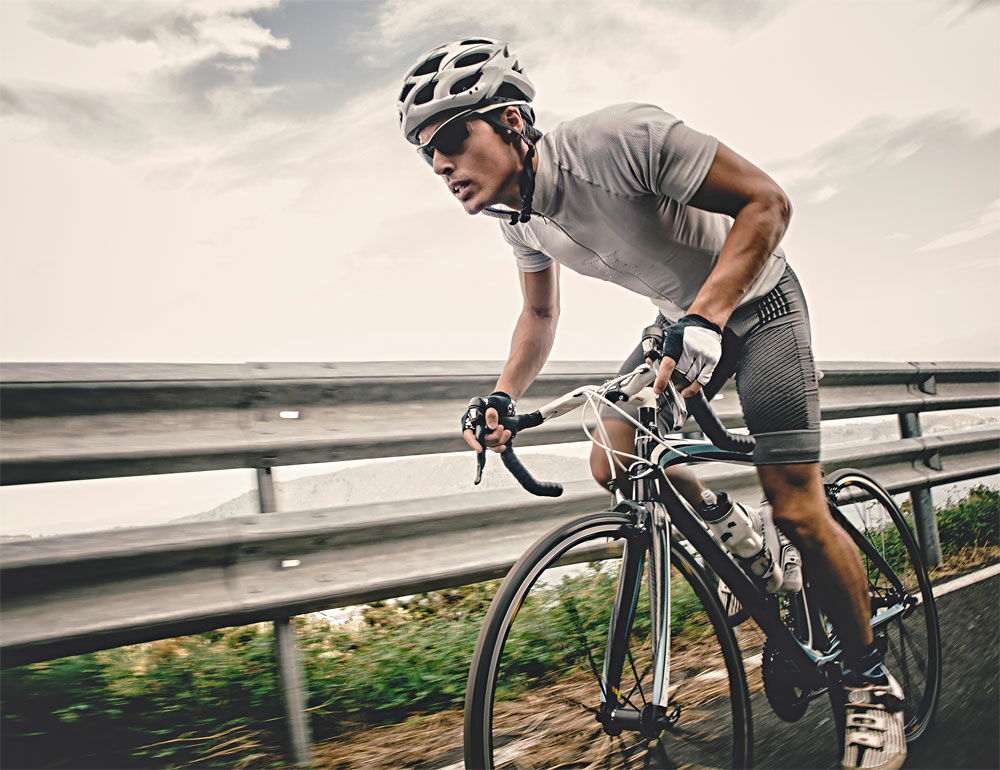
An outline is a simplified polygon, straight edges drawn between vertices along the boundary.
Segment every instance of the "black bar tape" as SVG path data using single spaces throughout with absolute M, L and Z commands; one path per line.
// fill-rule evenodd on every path
M 507 449 L 501 453 L 501 458 L 509 471 L 527 492 L 538 496 L 553 497 L 562 496 L 563 488 L 561 484 L 549 482 L 538 482 L 515 455 L 512 447 L 508 445 Z
M 689 414 L 693 416 L 705 435 L 714 445 L 723 450 L 750 454 L 754 449 L 756 442 L 752 436 L 732 433 L 726 429 L 710 406 L 703 393 L 699 391 L 696 395 L 685 399 Z
M 540 412 L 537 410 L 531 413 L 520 415 L 517 418 L 516 430 L 519 430 L 536 427 L 544 421 Z

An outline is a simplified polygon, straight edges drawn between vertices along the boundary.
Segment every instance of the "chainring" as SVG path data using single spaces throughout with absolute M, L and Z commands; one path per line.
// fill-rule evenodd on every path
M 793 664 L 786 658 L 768 641 L 765 644 L 762 655 L 762 675 L 765 695 L 773 711 L 778 717 L 787 722 L 797 722 L 805 713 L 809 704 L 809 690 L 801 686 L 799 674 Z

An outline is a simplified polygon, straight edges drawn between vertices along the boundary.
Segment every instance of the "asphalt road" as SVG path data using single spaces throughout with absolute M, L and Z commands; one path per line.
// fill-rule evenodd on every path
M 952 583 L 936 599 L 942 636 L 942 688 L 936 713 L 931 725 L 918 742 L 909 746 L 909 755 L 903 770 L 929 770 L 934 767 L 955 770 L 1000 770 L 1000 592 L 1000 575 L 994 575 L 961 588 Z M 792 725 L 776 718 L 762 692 L 751 696 L 754 731 L 754 768 L 787 769 L 839 768 L 840 753 L 830 704 L 826 695 L 814 700 L 803 718 Z M 457 746 L 433 759 L 427 766 L 442 770 L 462 770 L 461 749 Z
M 937 601 L 942 637 L 942 690 L 936 715 L 929 729 L 916 744 L 911 744 L 905 770 L 928 770 L 932 768 L 994 770 L 1000 767 L 1000 617 L 998 596 L 1000 577 L 993 577 L 939 597 Z M 794 724 L 784 723 L 775 717 L 763 695 L 753 697 L 755 744 L 755 768 L 839 768 L 839 755 L 829 702 L 824 698 L 813 701 L 802 720 Z

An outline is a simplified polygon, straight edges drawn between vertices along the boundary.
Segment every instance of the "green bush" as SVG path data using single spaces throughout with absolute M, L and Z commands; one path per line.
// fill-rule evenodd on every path
M 951 503 L 937 514 L 939 534 L 943 553 L 951 555 L 968 546 L 996 546 L 1000 541 L 1000 491 L 980 485 L 973 488 L 963 500 Z
M 163 767 L 227 765 L 282 766 L 283 719 L 270 624 L 263 623 L 55 660 L 7 670 L 2 675 L 3 740 L 0 762 L 4 767 Z M 358 726 L 395 722 L 410 715 L 460 707 L 476 637 L 498 581 L 367 605 L 356 622 L 336 623 L 314 616 L 295 618 L 308 684 L 314 736 L 321 739 L 341 734 Z M 616 578 L 593 563 L 540 590 L 521 609 L 512 644 L 517 645 L 519 669 L 508 679 L 506 696 L 543 679 L 552 668 L 590 670 L 583 646 L 564 643 L 581 633 L 592 650 L 602 651 Z M 970 545 L 997 546 L 1000 492 L 981 486 L 937 514 L 943 551 L 951 555 Z M 692 590 L 678 580 L 672 596 L 672 633 L 693 638 L 706 631 L 707 621 Z M 649 617 L 638 616 L 636 634 L 649 634 Z M 572 595 L 572 607 L 555 599 Z
M 280 712 L 270 626 L 260 624 L 48 661 L 2 672 L 3 715 L 3 766 L 8 767 L 157 767 L 206 759 L 228 741 L 232 759 L 255 755 L 264 744 L 274 744 L 275 736 L 262 729 L 248 730 L 247 724 L 280 726 Z M 226 732 L 222 739 L 196 740 Z

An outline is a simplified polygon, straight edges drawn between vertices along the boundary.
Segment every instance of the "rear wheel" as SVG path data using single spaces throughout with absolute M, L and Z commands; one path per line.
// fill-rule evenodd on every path
M 875 631 L 876 643 L 882 651 L 886 667 L 902 686 L 905 695 L 904 708 L 907 741 L 915 740 L 923 734 L 934 714 L 940 689 L 941 663 L 940 636 L 934 598 L 918 545 L 907 520 L 888 492 L 869 476 L 852 469 L 841 469 L 826 479 L 831 511 L 857 544 L 867 578 L 873 618 L 902 605 L 905 609 L 889 621 L 878 625 Z
M 467 689 L 465 723 L 465 759 L 467 768 L 538 768 L 749 767 L 751 738 L 749 703 L 742 663 L 732 632 L 699 566 L 680 545 L 671 546 L 668 704 L 664 717 L 651 724 L 653 664 L 648 573 L 650 534 L 636 525 L 633 515 L 607 511 L 570 522 L 538 541 L 511 570 L 495 598 L 480 633 Z M 609 633 L 617 609 L 620 630 L 606 661 Z M 625 724 L 631 717 L 607 719 L 613 705 L 619 714 L 634 715 L 634 724 Z

